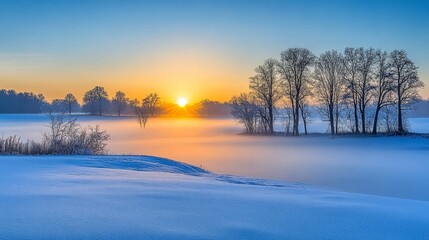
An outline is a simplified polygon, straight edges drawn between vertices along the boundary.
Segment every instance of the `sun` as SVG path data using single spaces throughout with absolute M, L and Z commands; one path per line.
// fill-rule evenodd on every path
M 187 99 L 183 97 L 179 97 L 177 100 L 177 104 L 181 107 L 185 107 L 188 103 L 188 100 Z

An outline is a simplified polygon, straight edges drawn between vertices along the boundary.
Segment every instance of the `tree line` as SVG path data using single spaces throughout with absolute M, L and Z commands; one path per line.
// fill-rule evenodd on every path
M 17 92 L 13 90 L 9 90 L 1 89 L 0 92 L 0 113 L 39 113 L 48 107 L 49 105 L 42 94 L 37 94 L 29 92 Z
M 84 95 L 83 100 L 82 111 L 90 113 L 92 115 L 114 114 L 115 115 L 120 116 L 124 114 L 136 114 L 136 112 L 139 108 L 143 108 L 147 111 L 149 115 L 153 116 L 159 106 L 160 102 L 160 97 L 155 93 L 150 93 L 140 101 L 137 99 L 129 99 L 123 91 L 117 91 L 114 96 L 110 99 L 108 94 L 104 87 L 96 86 L 92 89 L 87 91 Z M 64 99 L 57 100 L 62 102 L 64 106 L 70 110 L 70 106 L 78 104 L 76 99 L 72 94 L 68 94 Z M 72 101 L 69 101 L 67 96 L 71 95 Z
M 255 74 L 250 78 L 249 93 L 243 93 L 231 99 L 232 108 L 231 113 L 237 120 L 243 124 L 247 133 L 259 133 L 274 134 L 274 123 L 276 118 L 284 120 L 286 127 L 285 132 L 296 136 L 300 135 L 299 124 L 303 124 L 305 134 L 314 108 L 329 122 L 329 130 L 332 135 L 345 132 L 362 133 L 394 132 L 398 134 L 403 134 L 407 131 L 404 113 L 419 96 L 419 91 L 424 85 L 418 75 L 418 67 L 408 57 L 404 50 L 395 50 L 390 53 L 379 49 L 367 48 L 346 48 L 342 53 L 335 50 L 327 51 L 316 57 L 310 50 L 303 48 L 291 48 L 281 52 L 280 59 L 268 59 L 255 69 Z
M 0 90 L 0 113 L 45 113 L 54 112 L 58 113 L 63 112 L 70 114 L 78 112 L 94 115 L 115 115 L 119 116 L 128 115 L 147 115 L 151 116 L 160 115 L 178 115 L 177 105 L 173 103 L 162 103 L 160 96 L 156 93 L 150 93 L 140 100 L 138 99 L 130 99 L 123 91 L 117 91 L 111 99 L 103 86 L 95 86 L 84 94 L 81 105 L 78 100 L 72 93 L 65 94 L 64 98 L 54 99 L 49 103 L 45 98 L 43 94 L 37 94 L 29 92 L 18 93 L 13 90 Z M 229 116 L 231 106 L 229 102 L 222 102 L 205 99 L 187 107 L 187 115 L 198 116 Z
M 110 99 L 108 94 L 104 87 L 97 86 L 86 92 L 80 105 L 76 97 L 71 93 L 66 94 L 65 98 L 59 99 L 53 99 L 51 103 L 46 100 L 43 94 L 37 94 L 30 92 L 17 92 L 14 90 L 10 90 L 0 89 L 0 113 L 35 113 L 58 112 L 66 112 L 70 114 L 73 112 L 83 112 L 101 116 L 104 114 L 112 115 L 135 114 L 136 108 L 145 108 L 149 115 L 154 116 L 160 105 L 160 97 L 155 93 L 151 93 L 144 97 L 141 101 L 137 99 L 130 100 L 123 91 L 119 91 Z

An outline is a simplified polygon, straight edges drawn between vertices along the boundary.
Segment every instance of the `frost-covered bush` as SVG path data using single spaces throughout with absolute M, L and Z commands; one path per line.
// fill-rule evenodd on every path
M 13 154 L 36 155 L 58 154 L 59 155 L 92 155 L 107 154 L 107 142 L 110 138 L 110 136 L 107 132 L 100 129 L 98 125 L 93 127 L 83 128 L 76 122 L 76 118 L 73 118 L 68 115 L 61 113 L 57 114 L 49 114 L 50 123 L 48 124 L 49 130 L 43 134 L 43 138 L 41 142 L 37 142 L 32 140 L 22 141 L 18 136 L 5 137 L 0 138 L 0 154 Z
M 107 153 L 107 142 L 110 138 L 110 135 L 105 131 L 100 130 L 99 126 L 83 128 L 76 122 L 76 119 L 66 114 L 61 113 L 57 114 L 49 114 L 50 122 L 49 127 L 50 131 L 44 133 L 43 143 L 48 147 L 48 153 L 51 154 L 73 155 L 78 154 L 103 154 Z

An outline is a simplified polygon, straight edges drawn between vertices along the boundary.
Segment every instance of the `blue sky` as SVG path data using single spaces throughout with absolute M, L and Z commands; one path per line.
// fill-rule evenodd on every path
M 278 57 L 281 51 L 290 47 L 305 47 L 317 54 L 330 49 L 342 50 L 346 47 L 373 47 L 387 50 L 404 49 L 420 68 L 420 76 L 429 86 L 429 1 L 106 1 L 8 1 L 0 0 L 0 82 L 3 88 L 43 92 L 49 98 L 60 97 L 69 91 L 79 94 L 96 84 L 106 85 L 112 91 L 121 89 L 133 95 L 157 90 L 170 96 L 169 87 L 195 98 L 209 97 L 213 99 L 228 100 L 234 92 L 246 91 L 248 79 L 255 67 L 269 57 Z M 422 94 L 429 98 L 427 86 Z M 213 90 L 225 92 L 223 95 L 215 94 Z M 173 65 L 187 63 L 175 69 Z

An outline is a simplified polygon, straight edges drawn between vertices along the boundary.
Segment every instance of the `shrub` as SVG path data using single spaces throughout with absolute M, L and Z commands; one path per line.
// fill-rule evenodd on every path
M 107 142 L 110 138 L 110 136 L 106 131 L 102 131 L 98 125 L 94 127 L 83 128 L 77 123 L 77 119 L 63 113 L 54 114 L 50 113 L 48 116 L 50 120 L 48 132 L 43 133 L 43 138 L 41 142 L 37 142 L 32 140 L 22 141 L 20 137 L 12 136 L 0 139 L 0 154 L 12 154 L 35 155 L 45 155 L 49 154 L 66 155 L 98 155 L 107 153 Z

